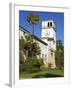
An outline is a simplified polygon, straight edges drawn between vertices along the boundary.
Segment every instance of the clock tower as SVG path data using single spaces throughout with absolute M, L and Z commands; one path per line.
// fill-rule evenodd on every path
M 48 44 L 48 61 L 47 66 L 50 68 L 56 68 L 55 61 L 55 57 L 56 43 L 56 33 L 55 26 L 56 28 L 54 21 L 52 20 L 48 20 L 46 21 L 42 21 L 42 28 L 41 39 Z

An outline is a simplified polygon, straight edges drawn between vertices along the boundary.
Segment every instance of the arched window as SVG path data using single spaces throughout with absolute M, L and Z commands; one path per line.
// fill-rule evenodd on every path
M 49 21 L 48 23 L 48 28 L 49 26 Z
M 52 22 L 50 22 L 50 27 L 52 27 Z

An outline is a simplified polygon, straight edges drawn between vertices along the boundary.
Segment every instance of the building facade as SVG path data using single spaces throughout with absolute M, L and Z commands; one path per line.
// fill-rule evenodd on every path
M 28 35 L 33 37 L 33 39 L 34 37 L 33 42 L 37 42 L 39 46 L 41 51 L 40 55 L 37 55 L 38 60 L 40 58 L 42 58 L 45 65 L 47 65 L 48 61 L 48 44 L 46 43 L 42 40 L 36 36 L 31 34 L 31 33 L 24 28 L 20 26 L 19 27 L 19 39 L 23 38 L 25 41 L 25 35 Z M 26 54 L 22 55 L 24 56 L 24 60 L 26 60 Z
M 55 25 L 53 20 L 49 20 L 47 21 L 42 21 L 42 29 L 41 38 L 36 37 L 38 36 L 33 35 L 34 39 L 34 41 L 38 43 L 40 47 L 41 51 L 41 54 L 38 56 L 36 57 L 41 58 L 43 58 L 43 61 L 46 67 L 55 68 L 56 68 L 55 61 L 55 57 L 56 43 L 56 36 Z M 24 38 L 25 33 L 26 34 L 31 36 L 30 32 L 25 29 L 21 27 L 19 27 L 19 38 L 20 40 L 22 36 Z

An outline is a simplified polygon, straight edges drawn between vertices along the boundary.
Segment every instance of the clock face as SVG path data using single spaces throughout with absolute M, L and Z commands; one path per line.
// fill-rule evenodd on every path
M 49 30 L 48 32 L 45 32 L 45 36 L 49 36 L 50 34 Z
M 50 35 L 50 31 L 48 31 L 47 34 Z

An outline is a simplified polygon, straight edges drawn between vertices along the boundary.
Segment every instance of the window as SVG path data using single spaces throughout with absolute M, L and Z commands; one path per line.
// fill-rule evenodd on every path
M 42 58 L 44 59 L 44 54 L 42 54 Z
M 47 60 L 47 55 L 45 55 L 45 60 Z
M 48 23 L 48 28 L 49 26 L 49 21 Z
M 24 33 L 25 35 L 25 32 Z
M 48 27 L 52 27 L 52 22 L 48 22 Z
M 52 27 L 52 22 L 50 22 L 50 27 Z
M 55 40 L 54 39 L 53 44 L 55 44 Z
M 51 56 L 53 56 L 53 53 L 51 51 Z
M 48 36 L 50 33 L 50 31 L 48 31 Z

